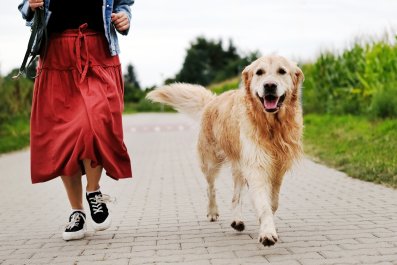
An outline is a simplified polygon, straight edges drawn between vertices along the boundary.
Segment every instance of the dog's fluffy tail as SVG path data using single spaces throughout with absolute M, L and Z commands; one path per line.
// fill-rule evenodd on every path
M 164 86 L 156 89 L 147 94 L 146 98 L 152 101 L 166 104 L 171 106 L 181 113 L 184 113 L 194 118 L 195 119 L 199 119 L 205 106 L 217 96 L 202 86 L 182 83 L 175 83 L 170 85 Z

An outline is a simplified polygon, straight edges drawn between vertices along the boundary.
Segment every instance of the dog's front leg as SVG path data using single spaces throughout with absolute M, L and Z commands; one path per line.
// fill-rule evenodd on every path
M 260 225 L 259 236 L 258 240 L 265 246 L 269 246 L 273 245 L 277 242 L 278 238 L 274 222 L 274 219 L 271 202 L 271 195 L 270 191 L 271 185 L 268 179 L 264 173 L 264 170 L 259 168 L 255 169 L 250 168 L 245 174 L 248 184 L 249 192 L 254 206 L 259 219 Z

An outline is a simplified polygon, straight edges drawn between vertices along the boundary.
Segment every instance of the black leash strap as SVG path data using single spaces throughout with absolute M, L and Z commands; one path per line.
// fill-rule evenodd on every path
M 13 79 L 18 79 L 21 75 L 26 74 L 27 69 L 32 63 L 36 57 L 40 53 L 40 49 L 44 40 L 45 44 L 45 49 L 43 54 L 45 55 L 47 47 L 47 34 L 45 18 L 45 12 L 44 8 L 37 8 L 34 14 L 33 23 L 31 29 L 31 34 L 26 52 L 18 74 L 15 76 L 13 76 Z M 35 78 L 41 73 L 41 69 L 37 75 L 31 78 Z M 31 57 L 30 61 L 28 62 L 29 57 Z

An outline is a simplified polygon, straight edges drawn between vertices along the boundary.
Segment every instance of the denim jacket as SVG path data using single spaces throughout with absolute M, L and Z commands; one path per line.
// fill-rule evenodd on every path
M 103 18 L 105 34 L 107 40 L 109 45 L 109 49 L 112 56 L 119 54 L 120 52 L 116 30 L 114 26 L 111 22 L 111 14 L 114 13 L 125 12 L 127 15 L 130 22 L 131 20 L 131 12 L 130 7 L 134 2 L 134 0 L 103 0 Z M 28 0 L 23 0 L 23 1 L 18 7 L 18 8 L 22 14 L 22 16 L 26 21 L 27 26 L 31 26 L 34 12 L 30 9 Z M 51 15 L 51 11 L 49 9 L 50 4 L 50 0 L 44 0 L 44 4 L 46 21 L 47 23 Z M 127 36 L 129 29 L 119 33 Z

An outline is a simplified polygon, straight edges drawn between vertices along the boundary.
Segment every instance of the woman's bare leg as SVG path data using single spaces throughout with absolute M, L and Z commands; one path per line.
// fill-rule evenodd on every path
M 83 209 L 82 196 L 82 183 L 81 178 L 82 174 L 80 170 L 79 172 L 72 176 L 61 176 L 61 178 L 65 187 L 70 204 L 72 209 Z
M 87 159 L 86 158 L 83 162 L 85 168 L 87 179 L 87 184 L 86 191 L 89 192 L 95 191 L 99 189 L 100 187 L 99 182 L 101 177 L 102 171 L 102 166 L 98 166 L 94 168 L 91 167 L 91 160 Z

